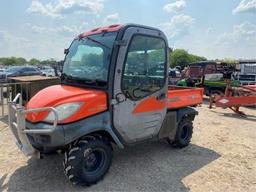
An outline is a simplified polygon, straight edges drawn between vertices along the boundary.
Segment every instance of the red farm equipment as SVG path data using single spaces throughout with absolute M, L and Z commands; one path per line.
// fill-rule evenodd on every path
M 256 106 L 256 85 L 249 85 L 236 87 L 232 87 L 230 81 L 228 81 L 224 95 L 211 95 L 210 98 L 209 108 L 212 108 L 214 104 L 216 107 L 229 108 L 237 114 L 241 116 L 247 117 L 246 116 L 245 112 L 240 111 L 240 107 L 247 106 Z

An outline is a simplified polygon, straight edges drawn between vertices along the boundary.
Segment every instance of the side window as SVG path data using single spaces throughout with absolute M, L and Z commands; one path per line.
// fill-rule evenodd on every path
M 122 90 L 130 99 L 135 100 L 142 98 L 155 92 L 159 90 L 164 86 L 165 82 L 165 75 L 166 55 L 166 45 L 164 40 L 160 38 L 148 36 L 139 35 L 135 35 L 132 40 L 129 47 L 126 58 L 122 80 Z
M 24 68 L 20 69 L 20 72 L 23 73 L 27 71 L 27 68 Z
M 205 69 L 205 74 L 209 74 L 216 73 L 216 69 L 215 65 L 207 65 Z
M 27 67 L 27 68 L 24 69 L 26 73 L 27 72 L 32 72 L 36 71 L 32 68 Z

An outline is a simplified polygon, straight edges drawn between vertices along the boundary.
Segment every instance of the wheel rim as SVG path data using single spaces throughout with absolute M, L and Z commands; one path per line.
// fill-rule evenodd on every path
M 105 162 L 106 156 L 106 154 L 104 150 L 97 148 L 99 149 L 94 149 L 88 154 L 86 156 L 83 165 L 84 163 L 83 169 L 84 167 L 84 172 L 87 174 L 94 174 L 100 170 L 103 166 Z
M 189 135 L 189 127 L 185 125 L 182 129 L 181 138 L 183 140 L 187 140 Z

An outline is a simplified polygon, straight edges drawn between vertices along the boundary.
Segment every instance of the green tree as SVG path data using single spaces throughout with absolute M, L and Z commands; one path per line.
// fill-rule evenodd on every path
M 204 57 L 198 56 L 197 55 L 189 54 L 186 50 L 182 49 L 177 49 L 170 53 L 170 67 L 181 66 L 182 69 L 190 63 L 195 62 L 208 60 Z
M 25 59 L 21 57 L 16 58 L 14 57 L 15 62 L 16 60 L 16 65 L 23 65 L 27 63 L 26 59 Z
M 204 61 L 208 60 L 204 57 L 198 56 L 197 55 L 189 54 L 190 56 L 190 62 L 195 62 Z
M 7 66 L 16 65 L 23 65 L 27 63 L 26 59 L 25 59 L 21 57 L 16 58 L 18 57 L 2 57 L 4 58 L 0 58 L 0 64 L 3 65 Z
M 223 63 L 224 63 L 232 65 L 239 64 L 239 62 L 237 60 L 229 58 L 226 58 L 218 62 Z
M 189 53 L 185 50 L 181 49 L 178 49 L 174 50 L 174 51 L 170 53 L 170 65 L 171 67 L 180 66 L 183 68 L 189 64 L 190 62 L 190 58 Z
M 42 65 L 47 65 L 54 66 L 58 65 L 58 62 L 56 60 L 52 59 L 46 59 L 48 60 L 44 60 L 39 63 Z
M 36 65 L 40 63 L 41 62 L 37 59 L 34 58 L 30 59 L 29 64 L 32 65 Z
M 44 60 L 41 61 L 35 58 L 33 58 L 28 61 L 25 59 L 21 57 L 0 57 L 0 65 L 7 66 L 23 65 L 27 64 L 34 65 L 40 64 L 38 65 L 45 65 L 58 66 L 59 64 L 59 62 L 54 59 L 50 59 Z

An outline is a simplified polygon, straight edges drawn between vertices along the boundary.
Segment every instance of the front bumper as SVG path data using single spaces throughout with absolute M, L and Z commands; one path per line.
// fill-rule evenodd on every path
M 40 108 L 27 110 L 23 107 L 21 103 L 22 101 L 21 94 L 18 94 L 14 99 L 13 101 L 8 103 L 8 111 L 9 127 L 11 130 L 16 139 L 16 143 L 17 145 L 23 153 L 27 156 L 36 155 L 40 151 L 33 146 L 32 145 L 29 136 L 32 135 L 48 135 L 55 132 L 57 125 L 58 119 L 58 115 L 55 109 L 51 107 Z M 43 111 L 53 111 L 55 118 L 53 125 L 49 125 L 48 127 L 44 128 L 36 128 L 30 129 L 27 125 L 25 117 L 27 113 L 41 112 Z M 16 102 L 19 100 L 19 103 Z

